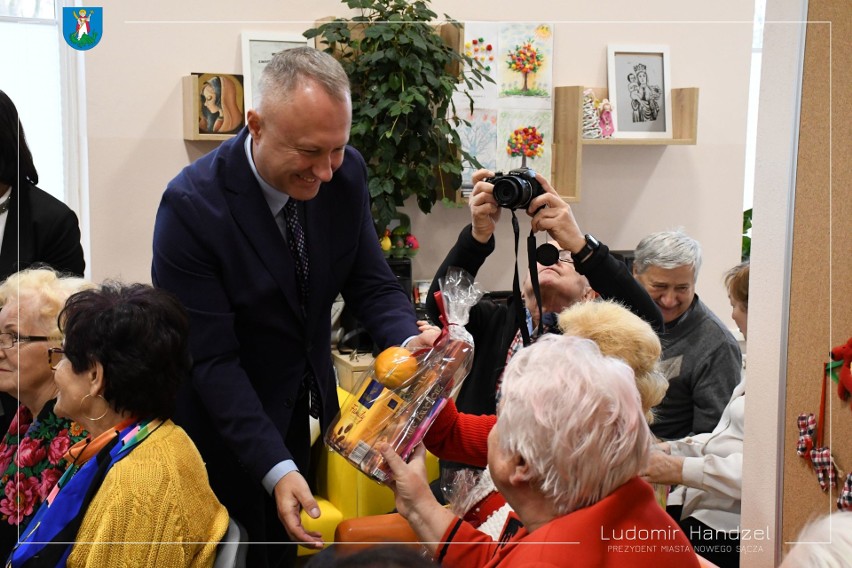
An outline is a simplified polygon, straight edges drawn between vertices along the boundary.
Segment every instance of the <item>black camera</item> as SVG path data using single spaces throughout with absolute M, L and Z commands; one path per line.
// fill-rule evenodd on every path
M 511 209 L 528 209 L 531 200 L 545 193 L 544 189 L 536 179 L 536 171 L 523 167 L 509 171 L 506 175 L 498 171 L 494 177 L 483 180 L 493 184 L 493 196 L 500 207 Z

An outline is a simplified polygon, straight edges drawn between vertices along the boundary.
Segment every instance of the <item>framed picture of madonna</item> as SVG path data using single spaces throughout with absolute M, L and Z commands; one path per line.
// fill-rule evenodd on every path
M 609 45 L 608 50 L 608 94 L 612 107 L 613 119 L 615 126 L 614 138 L 671 138 L 673 134 L 671 116 L 671 100 L 669 47 L 660 45 Z

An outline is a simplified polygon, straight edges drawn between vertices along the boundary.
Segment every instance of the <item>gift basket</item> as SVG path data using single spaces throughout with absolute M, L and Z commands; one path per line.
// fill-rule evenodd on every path
M 327 446 L 372 478 L 383 483 L 390 478 L 390 470 L 375 446 L 386 441 L 403 459 L 407 460 L 449 398 L 455 396 L 472 365 L 474 347 L 472 338 L 465 328 L 471 307 L 483 296 L 469 274 L 459 268 L 451 268 L 439 283 L 441 290 L 435 294 L 444 330 L 432 347 L 412 353 L 401 347 L 391 347 L 379 354 L 343 404 L 339 413 L 327 431 L 324 440 Z

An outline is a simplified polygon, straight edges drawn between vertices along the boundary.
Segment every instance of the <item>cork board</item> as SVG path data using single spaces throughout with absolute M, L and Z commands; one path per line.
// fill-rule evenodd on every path
M 846 120 L 852 87 L 852 23 L 847 0 L 811 0 L 808 8 L 795 197 L 789 325 L 782 509 L 782 543 L 794 541 L 807 520 L 836 510 L 838 491 L 852 467 L 852 411 L 849 404 L 839 401 L 834 383 L 828 385 L 824 444 L 829 446 L 840 470 L 838 489 L 822 492 L 810 463 L 796 454 L 798 435 L 796 417 L 803 412 L 819 414 L 821 370 L 830 349 L 852 337 L 852 170 L 849 159 L 852 154 L 852 121 Z

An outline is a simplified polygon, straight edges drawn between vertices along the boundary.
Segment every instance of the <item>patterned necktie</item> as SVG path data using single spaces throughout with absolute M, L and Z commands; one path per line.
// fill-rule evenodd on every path
M 287 239 L 290 250 L 296 265 L 297 279 L 299 287 L 300 297 L 300 301 L 303 313 L 306 312 L 308 300 L 308 291 L 309 271 L 308 258 L 304 231 L 298 216 L 297 202 L 291 198 L 287 202 L 283 209 L 287 231 Z
M 306 247 L 305 234 L 299 218 L 296 200 L 290 198 L 283 209 L 287 232 L 287 242 L 296 265 L 297 278 L 300 295 L 300 303 L 303 315 L 307 314 L 309 269 L 308 258 Z M 304 378 L 309 389 L 309 412 L 312 417 L 319 418 L 320 404 L 319 390 L 314 377 L 309 373 Z

